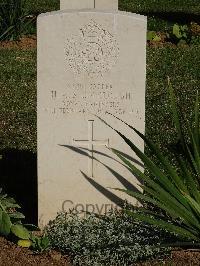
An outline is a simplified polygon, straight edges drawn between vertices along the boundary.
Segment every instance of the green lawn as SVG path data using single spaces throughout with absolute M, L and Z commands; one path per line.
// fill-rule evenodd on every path
M 28 13 L 33 14 L 38 14 L 50 11 L 59 10 L 59 5 L 60 1 L 58 0 L 26 0 L 26 8 Z
M 29 50 L 25 51 L 4 49 L 0 51 L 0 126 L 1 137 L 0 140 L 3 148 L 13 148 L 29 150 L 36 150 L 36 51 Z
M 191 120 L 191 112 L 193 108 L 197 91 L 200 90 L 200 73 L 199 69 L 200 63 L 200 54 L 199 52 L 200 46 L 195 46 L 188 48 L 152 48 L 148 49 L 147 58 L 147 86 L 146 109 L 146 133 L 152 140 L 161 144 L 163 148 L 168 144 L 175 142 L 177 137 L 174 133 L 171 117 L 167 88 L 167 78 L 169 75 L 173 86 L 177 95 L 179 105 L 182 111 L 181 115 L 186 116 L 187 120 Z
M 148 26 L 149 30 L 158 30 L 156 31 L 163 30 L 161 31 L 169 30 L 173 24 L 177 22 L 181 24 L 185 24 L 191 21 L 200 21 L 200 0 L 119 0 L 119 9 L 125 11 L 136 13 L 145 14 L 148 16 Z M 27 12 L 31 14 L 38 14 L 43 13 L 48 11 L 59 10 L 59 0 L 27 0 Z
M 199 72 L 200 59 L 199 46 L 179 49 L 175 48 L 149 48 L 147 54 L 147 86 L 146 109 L 146 130 L 147 134 L 152 139 L 164 145 L 168 142 L 172 142 L 175 138 L 170 117 L 169 104 L 167 100 L 167 93 L 166 84 L 167 76 L 171 76 L 170 77 L 177 94 L 183 110 L 188 116 L 193 104 L 197 90 L 200 89 L 200 70 Z M 30 50 L 25 51 L 15 50 L 10 50 L 2 49 L 0 52 L 0 114 L 1 142 L 2 148 L 12 148 L 36 151 L 36 50 Z
M 178 12 L 200 15 L 200 1 L 198 0 L 119 0 L 119 5 L 121 10 L 131 11 L 131 12 L 152 13 L 180 13 Z
M 188 24 L 192 21 L 199 22 L 200 20 L 200 1 L 198 0 L 142 0 L 119 0 L 119 9 L 125 11 L 142 14 L 145 14 L 148 18 L 148 29 L 158 31 L 172 31 L 172 26 L 176 23 L 184 25 L 184 24 Z M 25 14 L 33 15 L 36 16 L 43 13 L 55 10 L 59 10 L 59 6 L 60 0 L 25 0 Z M 36 20 L 34 20 L 26 29 L 25 34 L 36 34 Z M 0 20 L 5 18 L 5 14 L 0 11 Z M 3 27 L 0 36 L 8 29 Z M 8 1 L 6 0 L 0 0 L 0 4 L 3 1 Z M 9 16 L 9 14 L 6 15 Z
M 186 24 L 192 21 L 200 21 L 200 0 L 119 0 L 119 9 L 130 12 L 143 14 L 147 15 L 148 19 L 148 29 L 158 31 L 169 31 L 173 24 L 177 23 L 182 24 Z
M 147 13 L 158 13 L 162 12 L 165 13 L 176 13 L 180 12 L 192 14 L 196 14 L 200 15 L 200 1 L 198 0 L 119 0 L 119 6 L 120 10 L 125 10 L 130 12 Z M 30 13 L 38 13 L 59 9 L 59 0 L 27 0 L 27 6 Z

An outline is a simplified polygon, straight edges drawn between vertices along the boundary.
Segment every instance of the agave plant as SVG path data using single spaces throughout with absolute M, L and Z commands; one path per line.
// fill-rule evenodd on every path
M 124 165 L 131 173 L 144 181 L 141 185 L 144 192 L 135 192 L 128 190 L 116 189 L 124 192 L 140 201 L 144 207 L 127 212 L 138 220 L 143 221 L 166 230 L 177 235 L 184 241 L 196 242 L 200 243 L 200 143 L 199 110 L 199 100 L 197 95 L 194 114 L 194 122 L 191 126 L 187 125 L 187 131 L 189 138 L 183 132 L 173 89 L 169 84 L 169 91 L 174 122 L 176 127 L 183 152 L 177 156 L 177 161 L 179 165 L 179 169 L 173 166 L 169 160 L 162 154 L 160 148 L 142 134 L 135 128 L 118 118 L 114 116 L 125 124 L 135 132 L 138 136 L 142 138 L 151 151 L 159 161 L 161 166 L 156 165 L 154 161 L 138 149 L 135 144 L 120 132 L 114 129 L 130 147 L 141 160 L 149 171 L 150 175 L 141 171 L 126 158 L 116 149 L 111 149 L 122 161 Z M 158 209 L 163 211 L 166 215 L 161 215 L 156 211 L 151 211 L 146 207 L 145 203 L 149 203 Z M 99 118 L 110 127 L 105 121 Z

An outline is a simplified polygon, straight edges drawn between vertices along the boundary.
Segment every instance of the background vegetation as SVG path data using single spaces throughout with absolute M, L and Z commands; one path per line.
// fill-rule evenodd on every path
M 133 12 L 150 13 L 163 13 L 163 14 L 172 12 L 173 13 L 177 13 L 181 12 L 185 13 L 194 14 L 200 15 L 200 2 L 197 0 L 145 0 L 119 0 L 119 4 L 120 8 L 121 9 Z
M 3 180 L 6 180 L 6 185 L 8 189 L 8 180 L 7 171 L 9 170 L 11 190 L 7 189 L 13 195 L 16 190 L 21 191 L 16 199 L 24 206 L 27 211 L 33 210 L 37 203 L 33 199 L 30 206 L 31 199 L 36 198 L 37 192 L 33 187 L 37 188 L 36 179 L 37 175 L 36 154 L 37 149 L 36 128 L 36 49 L 6 49 L 0 47 L 0 143 L 3 157 L 2 164 L 7 164 L 3 172 Z M 200 73 L 199 69 L 200 61 L 199 44 L 181 48 L 164 46 L 159 48 L 148 47 L 147 52 L 147 68 L 146 121 L 146 133 L 153 141 L 158 142 L 167 155 L 168 153 L 170 144 L 174 142 L 176 137 L 173 130 L 169 105 L 167 94 L 167 77 L 169 75 L 183 113 L 190 118 L 197 90 L 200 89 Z M 120 10 L 124 10 L 148 15 L 148 19 L 149 29 L 158 31 L 169 29 L 175 23 L 180 23 L 184 24 L 193 21 L 200 21 L 200 2 L 197 0 L 133 0 L 119 0 Z M 36 16 L 40 13 L 59 9 L 59 0 L 26 0 L 26 14 Z M 28 34 L 36 33 L 36 23 L 29 27 Z M 29 190 L 23 188 L 29 186 Z M 1 3 L 7 0 L 0 0 Z M 0 13 L 0 22 L 2 18 Z M 29 176 L 30 180 L 26 177 Z
M 149 30 L 164 30 L 169 29 L 171 25 L 177 22 L 184 24 L 190 21 L 200 21 L 200 2 L 197 0 L 137 0 L 119 0 L 119 10 L 137 13 L 144 14 L 148 16 L 148 26 Z M 28 13 L 35 15 L 37 15 L 43 12 L 51 11 L 59 9 L 59 0 L 27 0 L 26 8 Z
M 147 86 L 146 109 L 146 133 L 152 140 L 165 146 L 169 143 L 173 142 L 175 138 L 172 128 L 172 124 L 166 87 L 167 87 L 167 76 L 169 76 L 173 85 L 183 112 L 189 117 L 195 100 L 196 92 L 200 87 L 200 70 L 199 72 L 200 59 L 199 46 L 192 46 L 188 48 L 172 48 L 168 47 L 160 48 L 148 48 L 147 53 Z M 0 96 L 0 112 L 1 136 L 2 148 L 7 148 L 28 149 L 36 152 L 36 50 L 0 49 L 0 85 L 1 89 Z
M 200 21 L 200 2 L 197 0 L 142 0 L 119 0 L 119 10 L 137 13 L 144 14 L 148 16 L 148 26 L 149 30 L 158 30 L 162 31 L 165 30 L 169 30 L 171 26 L 175 23 L 186 24 L 191 21 L 195 21 L 196 22 Z M 59 0 L 26 0 L 25 13 L 31 15 L 36 16 L 41 13 L 57 10 L 59 9 Z M 28 30 L 31 34 L 35 32 L 36 28 L 36 22 Z M 0 0 L 0 4 L 6 1 L 4 0 Z M 0 16 L 1 18 L 1 11 Z
M 46 12 L 57 10 L 59 9 L 60 1 L 58 0 L 27 0 L 26 3 L 26 8 L 29 14 L 35 14 L 37 15 L 41 13 Z
M 119 4 L 120 10 L 124 10 L 132 12 L 145 13 L 153 13 L 157 12 L 161 13 L 168 13 L 172 12 L 176 13 L 180 12 L 192 14 L 200 15 L 200 2 L 197 0 L 142 0 L 119 0 Z M 43 12 L 55 10 L 59 8 L 59 0 L 27 0 L 27 9 L 32 13 Z

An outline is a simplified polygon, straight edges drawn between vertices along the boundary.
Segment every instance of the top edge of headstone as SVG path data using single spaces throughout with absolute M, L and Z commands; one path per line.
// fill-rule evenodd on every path
M 118 0 L 60 0 L 60 8 L 61 10 L 72 9 L 77 9 L 92 8 L 104 10 L 118 10 Z
M 146 22 L 147 20 L 147 16 L 142 15 L 134 13 L 122 11 L 115 10 L 117 11 L 111 10 L 105 10 L 89 9 L 84 9 L 74 10 L 70 9 L 68 10 L 61 10 L 44 13 L 41 13 L 38 17 L 38 19 L 45 17 L 53 16 L 58 15 L 62 15 L 72 13 L 76 14 L 85 13 L 92 13 L 109 14 L 125 16 L 129 16 L 142 21 Z

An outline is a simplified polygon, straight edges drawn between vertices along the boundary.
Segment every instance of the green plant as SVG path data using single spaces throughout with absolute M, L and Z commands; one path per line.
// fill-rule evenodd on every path
M 178 39 L 187 39 L 188 33 L 189 30 L 187 25 L 183 25 L 183 26 L 176 24 L 174 24 L 173 29 L 173 33 L 176 37 Z
M 13 198 L 8 197 L 7 195 L 2 193 L 2 189 L 0 189 L 0 235 L 7 237 L 9 236 L 13 236 L 18 239 L 18 245 L 22 247 L 27 247 L 27 248 L 31 247 L 35 252 L 42 252 L 48 249 L 49 245 L 49 241 L 47 237 L 45 235 L 41 236 L 37 236 L 33 234 L 32 230 L 38 230 L 37 226 L 26 224 L 28 225 L 23 225 L 22 221 L 25 217 L 21 212 L 17 212 L 20 207 Z
M 25 12 L 25 0 L 3 0 L 0 4 L 0 41 L 5 40 L 18 40 L 22 35 L 25 31 L 29 24 L 33 22 L 33 18 L 30 19 Z
M 160 244 L 166 239 L 166 232 L 164 229 L 162 232 L 144 223 L 139 223 L 127 214 L 116 210 L 112 210 L 106 215 L 102 217 L 97 217 L 93 214 L 89 214 L 84 218 L 79 216 L 75 213 L 70 214 L 62 213 L 59 214 L 56 219 L 50 222 L 46 229 L 46 234 L 50 241 L 51 247 L 56 249 L 70 256 L 74 265 L 96 265 L 111 266 L 132 265 L 133 262 L 144 259 L 151 258 L 165 254 L 168 249 L 162 248 Z
M 175 39 L 178 44 L 178 45 L 183 44 L 189 43 L 191 38 L 188 26 L 186 25 L 184 25 L 174 24 L 173 29 L 173 38 L 175 38 Z
M 7 236 L 10 234 L 12 234 L 21 239 L 23 239 L 27 240 L 30 238 L 30 234 L 28 230 L 23 226 L 21 221 L 26 217 L 21 213 L 16 210 L 20 208 L 20 207 L 13 198 L 8 197 L 7 195 L 2 193 L 2 189 L 0 189 L 0 235 Z
M 200 144 L 199 105 L 198 94 L 195 105 L 194 121 L 191 125 L 187 124 L 187 135 L 183 131 L 176 103 L 173 89 L 171 85 L 169 85 L 170 98 L 171 102 L 173 118 L 178 135 L 178 139 L 182 150 L 180 153 L 176 153 L 177 162 L 179 166 L 178 170 L 172 165 L 166 157 L 162 155 L 160 148 L 133 127 L 124 122 L 124 123 L 143 139 L 155 157 L 160 163 L 161 167 L 143 153 L 128 139 L 120 132 L 118 130 L 114 129 L 123 139 L 143 162 L 151 175 L 144 173 L 138 169 L 118 151 L 115 149 L 111 149 L 123 162 L 128 170 L 133 174 L 141 178 L 145 182 L 140 186 L 144 189 L 144 193 L 138 193 L 131 191 L 118 189 L 137 199 L 142 203 L 147 202 L 162 210 L 166 215 L 160 215 L 160 213 L 156 211 L 151 212 L 143 206 L 140 210 L 135 212 L 131 211 L 127 213 L 137 219 L 167 230 L 179 236 L 182 241 L 200 242 L 200 156 Z M 99 118 L 110 127 L 105 121 Z
M 147 34 L 147 40 L 149 41 L 156 42 L 160 42 L 161 41 L 161 37 L 154 31 L 148 31 Z
M 30 231 L 30 235 L 29 239 L 21 239 L 17 241 L 18 246 L 25 248 L 30 248 L 36 253 L 41 253 L 45 251 L 49 250 L 50 246 L 50 242 L 47 236 L 43 235 L 38 236 L 34 233 Z
M 40 253 L 45 251 L 49 249 L 50 245 L 50 242 L 47 236 L 43 235 L 44 236 L 36 236 L 32 234 L 30 240 L 31 238 L 31 245 L 32 249 L 36 252 L 40 252 Z
M 174 40 L 177 44 L 178 45 L 186 44 L 199 45 L 200 41 L 200 25 L 194 22 L 191 22 L 191 24 L 189 26 L 185 25 L 174 24 L 172 32 L 172 36 L 169 35 L 170 38 L 171 36 L 173 41 L 174 38 Z

